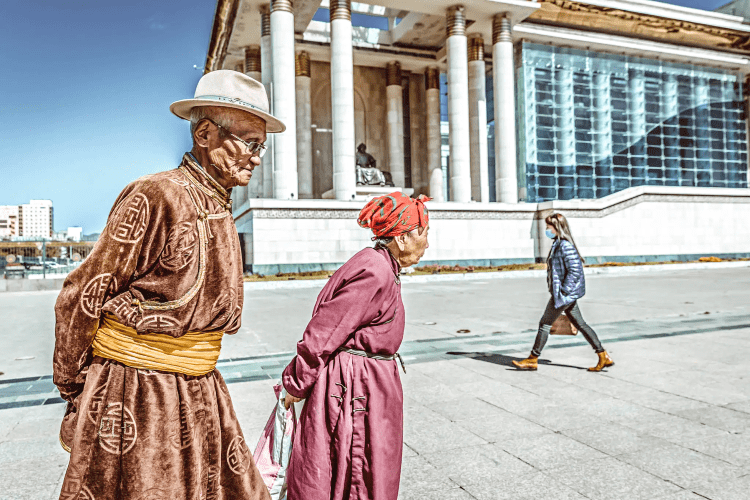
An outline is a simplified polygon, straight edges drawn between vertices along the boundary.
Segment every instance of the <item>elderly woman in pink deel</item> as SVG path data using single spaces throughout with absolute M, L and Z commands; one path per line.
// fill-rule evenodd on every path
M 357 253 L 332 276 L 319 295 L 310 321 L 297 348 L 297 354 L 284 371 L 282 381 L 288 393 L 285 405 L 307 398 L 296 432 L 287 474 L 289 500 L 397 500 L 403 448 L 403 396 L 396 358 L 404 334 L 405 318 L 399 275 L 400 268 L 417 264 L 428 247 L 428 214 L 423 202 L 430 198 L 411 199 L 398 192 L 371 200 L 360 213 L 359 224 L 372 230 L 376 244 Z

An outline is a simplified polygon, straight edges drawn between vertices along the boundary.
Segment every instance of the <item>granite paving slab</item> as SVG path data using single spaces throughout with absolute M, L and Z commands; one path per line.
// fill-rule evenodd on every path
M 545 471 L 546 474 L 552 477 L 588 498 L 600 500 L 645 500 L 670 493 L 678 492 L 681 488 L 674 484 L 612 457 L 590 462 L 574 462 L 561 467 Z

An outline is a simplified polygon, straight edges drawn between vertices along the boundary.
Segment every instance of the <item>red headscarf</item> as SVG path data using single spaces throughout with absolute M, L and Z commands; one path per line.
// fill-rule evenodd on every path
M 390 194 L 374 198 L 367 203 L 360 213 L 358 220 L 359 226 L 371 229 L 375 235 L 374 239 L 380 237 L 391 237 L 410 232 L 418 227 L 427 227 L 429 219 L 424 203 L 432 199 L 421 194 L 416 200 L 399 192 L 394 192 Z

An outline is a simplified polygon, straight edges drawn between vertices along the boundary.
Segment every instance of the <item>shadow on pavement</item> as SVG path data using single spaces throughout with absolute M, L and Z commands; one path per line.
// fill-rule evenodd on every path
M 513 360 L 520 361 L 525 358 L 514 357 L 500 354 L 487 354 L 479 352 L 447 352 L 446 354 L 465 357 L 508 367 L 514 371 L 523 371 L 517 369 L 512 363 Z M 538 364 L 583 370 L 588 368 L 563 364 L 553 363 L 548 360 L 539 358 Z

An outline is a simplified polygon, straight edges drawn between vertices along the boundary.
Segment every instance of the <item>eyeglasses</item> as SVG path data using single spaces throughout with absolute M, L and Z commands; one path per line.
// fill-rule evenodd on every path
M 239 141 L 244 145 L 245 145 L 252 156 L 257 156 L 262 159 L 266 151 L 266 146 L 263 144 L 255 141 L 247 142 L 220 125 L 214 122 L 213 120 L 206 118 L 207 120 L 226 133 Z

